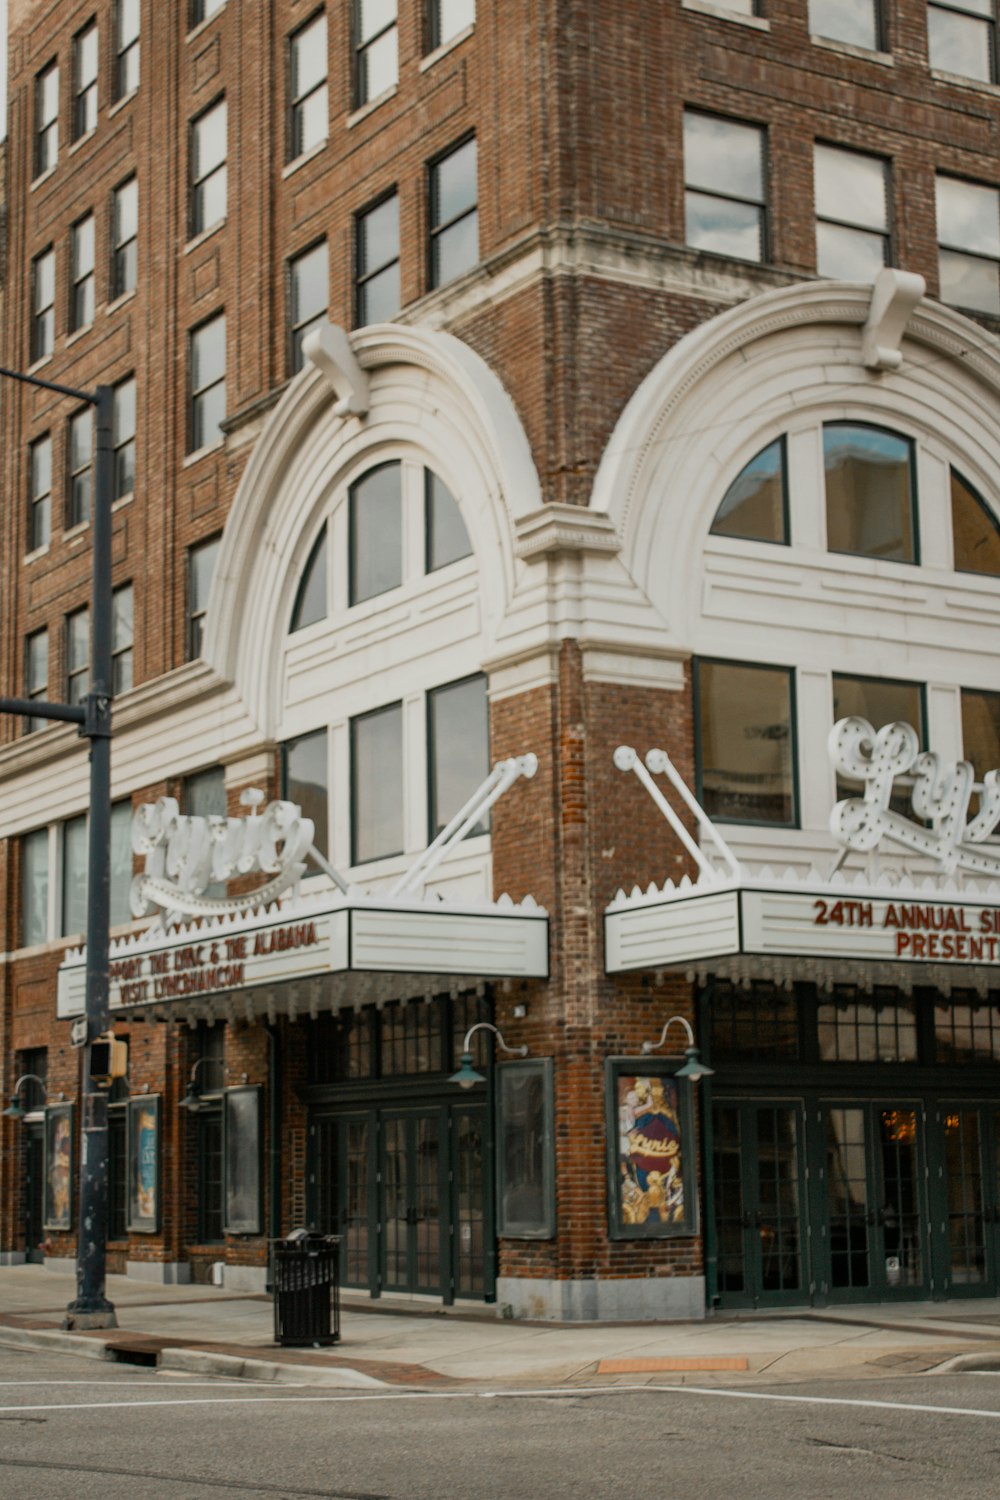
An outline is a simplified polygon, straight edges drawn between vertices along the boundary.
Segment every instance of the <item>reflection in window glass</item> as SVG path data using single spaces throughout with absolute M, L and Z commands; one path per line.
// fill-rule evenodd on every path
M 940 295 L 943 302 L 1000 316 L 1000 194 L 997 189 L 939 175 L 936 184 Z
M 717 511 L 711 527 L 711 534 L 788 544 L 786 512 L 785 447 L 784 439 L 778 439 L 760 452 L 746 465 L 729 487 Z
M 130 799 L 113 804 L 111 811 L 110 859 L 110 920 L 112 927 L 129 922 L 132 918 L 129 902 L 130 889 L 133 872 L 131 840 L 132 807 Z
M 289 314 L 291 345 L 291 369 L 294 374 L 304 367 L 303 343 L 306 336 L 324 320 L 328 305 L 328 263 L 327 244 L 325 240 L 289 262 Z
M 961 709 L 963 758 L 971 763 L 976 780 L 981 782 L 984 775 L 991 770 L 1000 770 L 1000 692 L 966 689 L 961 690 Z
M 299 805 L 303 816 L 314 822 L 314 845 L 326 857 L 329 847 L 329 785 L 327 732 L 323 729 L 287 742 L 282 748 L 283 798 Z
M 827 544 L 831 551 L 905 562 L 916 562 L 914 514 L 913 446 L 909 440 L 878 428 L 851 424 L 830 424 L 823 429 L 826 492 Z
M 1000 1061 L 1000 1009 L 995 992 L 985 1001 L 974 993 L 954 990 L 948 1003 L 942 999 L 934 1008 L 936 1059 L 938 1063 L 980 1063 Z
M 356 24 L 355 105 L 360 106 L 374 99 L 397 83 L 398 75 L 398 47 L 396 17 L 396 0 L 356 0 Z
M 814 173 L 817 249 L 817 269 L 820 274 L 845 280 L 872 281 L 889 260 L 888 211 L 888 165 L 882 159 L 817 143 L 814 149 Z
M 399 586 L 402 580 L 402 520 L 401 465 L 395 461 L 374 469 L 351 487 L 349 496 L 350 564 L 349 601 L 353 605 Z
M 928 52 L 931 68 L 984 82 L 995 82 L 994 30 L 995 16 L 993 0 L 946 0 L 941 4 L 930 3 L 928 7 Z
M 327 617 L 327 528 L 324 524 L 308 558 L 298 589 L 292 613 L 291 629 L 293 633 Z
M 919 684 L 864 677 L 833 674 L 833 724 L 848 716 L 865 718 L 877 731 L 889 723 L 902 722 L 909 723 L 923 740 L 923 689 Z M 904 816 L 911 816 L 910 789 L 897 786 L 890 800 L 890 808 Z M 837 800 L 859 796 L 861 784 L 838 776 L 836 786 Z
M 843 42 L 869 50 L 878 50 L 880 44 L 877 0 L 809 0 L 809 27 L 811 35 Z
M 400 254 L 398 193 L 394 193 L 356 218 L 356 326 L 388 320 L 396 315 L 400 306 Z
M 398 703 L 351 720 L 352 777 L 352 865 L 398 853 L 403 849 L 403 771 L 402 706 Z
M 428 722 L 430 781 L 430 815 L 429 838 L 433 839 L 470 798 L 489 773 L 488 711 L 485 676 L 478 676 L 437 689 L 428 694 Z M 488 825 L 485 817 L 469 831 L 474 834 L 486 831 Z
M 219 765 L 185 777 L 182 785 L 181 800 L 181 811 L 186 816 L 206 818 L 227 816 L 227 799 L 224 768 Z M 218 881 L 207 884 L 204 894 L 210 897 L 226 896 L 226 882 Z
M 291 100 L 289 159 L 293 160 L 316 147 L 326 140 L 328 131 L 327 54 L 327 27 L 325 14 L 321 13 L 293 34 L 289 40 L 289 84 Z
M 426 571 L 431 572 L 472 554 L 471 542 L 457 502 L 441 479 L 430 470 L 425 470 L 425 509 Z
M 734 985 L 726 981 L 718 981 L 713 985 L 710 1012 L 712 1057 L 746 1062 L 772 1061 L 798 1058 L 800 1050 L 797 999 L 793 992 L 768 982 L 757 982 L 747 985 Z
M 889 990 L 884 999 L 877 996 L 860 996 L 851 988 L 838 986 L 830 999 L 821 999 L 817 1011 L 819 1055 L 822 1062 L 874 1062 L 893 1063 L 917 1061 L 917 1035 L 915 1002 Z
M 25 946 L 46 941 L 48 936 L 49 846 L 48 828 L 41 828 L 23 837 L 21 841 L 22 907 L 21 942 Z
M 87 912 L 88 860 L 88 832 L 86 815 L 81 815 L 65 822 L 62 829 L 62 871 L 61 936 L 84 935 L 86 928 Z
M 697 665 L 696 735 L 699 797 L 709 815 L 721 819 L 791 825 L 796 821 L 794 790 L 791 678 L 790 670 L 702 660 Z
M 953 468 L 951 474 L 951 509 L 955 570 L 1000 576 L 1000 527 L 995 516 L 982 498 Z
M 465 142 L 432 165 L 430 171 L 430 283 L 432 287 L 442 286 L 473 267 L 479 260 L 477 143 L 474 138 Z
M 551 1063 L 543 1058 L 522 1063 L 506 1064 L 497 1069 L 496 1082 L 498 1097 L 497 1109 L 500 1167 L 499 1234 L 512 1237 L 542 1237 L 554 1233 L 554 1204 L 552 1200 L 552 1134 Z
M 195 660 L 201 655 L 204 636 L 205 624 L 212 580 L 220 546 L 220 538 L 216 537 L 190 548 L 188 552 L 188 660 Z
M 684 142 L 686 243 L 692 247 L 751 261 L 764 259 L 764 132 L 760 128 L 687 110 L 684 115 Z

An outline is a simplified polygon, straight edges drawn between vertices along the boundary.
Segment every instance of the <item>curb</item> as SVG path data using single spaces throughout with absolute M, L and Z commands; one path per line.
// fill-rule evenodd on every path
M 936 1367 L 929 1373 L 938 1374 L 1000 1371 L 1000 1353 L 969 1353 L 958 1355 Z
M 103 1360 L 109 1359 L 103 1340 L 85 1338 L 75 1333 L 53 1330 L 27 1329 L 5 1326 L 0 1328 L 0 1346 L 67 1353 Z

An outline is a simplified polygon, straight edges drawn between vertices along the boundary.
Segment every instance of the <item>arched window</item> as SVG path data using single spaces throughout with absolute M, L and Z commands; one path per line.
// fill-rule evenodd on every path
M 472 554 L 471 541 L 457 502 L 444 482 L 431 470 L 425 469 L 425 569 L 429 573 Z
M 760 451 L 742 470 L 729 487 L 717 511 L 711 527 L 712 534 L 788 545 L 785 443 L 782 437 Z
M 912 441 L 898 434 L 879 427 L 850 423 L 833 423 L 823 427 L 823 443 L 826 491 L 827 544 L 830 551 L 902 562 L 917 562 L 915 514 L 915 468 Z
M 954 553 L 954 567 L 958 571 L 1000 576 L 1000 529 L 994 516 L 978 493 L 952 468 L 951 473 L 951 504 Z
M 299 584 L 292 613 L 291 631 L 295 632 L 327 617 L 328 610 L 327 587 L 327 527 L 324 523 L 310 553 Z
M 349 555 L 350 559 L 349 602 L 354 605 L 400 586 L 403 574 L 402 531 L 402 465 L 398 462 L 389 462 L 370 470 L 351 487 L 349 494 Z

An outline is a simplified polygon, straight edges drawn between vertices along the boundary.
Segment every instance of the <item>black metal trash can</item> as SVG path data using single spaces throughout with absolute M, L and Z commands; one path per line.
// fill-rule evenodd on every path
M 287 1238 L 274 1242 L 274 1301 L 275 1343 L 287 1347 L 323 1347 L 340 1340 L 339 1236 L 326 1236 L 300 1229 L 292 1232 Z

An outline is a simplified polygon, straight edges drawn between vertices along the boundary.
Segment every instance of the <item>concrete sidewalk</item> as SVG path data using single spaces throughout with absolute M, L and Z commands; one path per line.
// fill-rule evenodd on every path
M 579 1325 L 503 1321 L 481 1306 L 442 1310 L 438 1304 L 347 1295 L 341 1312 L 342 1341 L 328 1350 L 292 1350 L 275 1346 L 271 1299 L 204 1286 L 165 1287 L 110 1275 L 106 1291 L 117 1309 L 119 1330 L 65 1334 L 58 1329 L 75 1289 L 75 1276 L 38 1266 L 0 1267 L 0 1345 L 61 1350 L 192 1372 L 354 1387 L 403 1386 L 606 1384 L 617 1382 L 777 1383 L 812 1379 L 921 1373 L 938 1368 L 1000 1369 L 1000 1300 L 900 1304 L 710 1318 L 703 1322 Z

